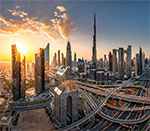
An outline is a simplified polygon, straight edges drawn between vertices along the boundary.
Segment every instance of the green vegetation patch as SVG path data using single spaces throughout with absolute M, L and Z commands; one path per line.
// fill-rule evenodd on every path
M 107 103 L 110 103 L 110 99 L 109 100 L 108 98 Z
M 117 108 L 121 107 L 119 102 L 117 100 L 115 104 L 117 106 L 115 107 L 119 107 Z
M 79 101 L 79 103 L 83 104 L 83 100 L 80 96 Z

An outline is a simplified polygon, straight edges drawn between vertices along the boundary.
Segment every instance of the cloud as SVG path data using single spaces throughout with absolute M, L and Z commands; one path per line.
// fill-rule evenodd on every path
M 21 23 L 20 21 L 16 21 L 12 19 L 8 19 L 1 16 L 0 15 L 0 20 L 2 24 L 1 23 L 0 34 L 11 34 L 24 32 L 28 32 L 30 31 L 32 33 L 40 33 L 44 35 L 48 38 L 54 40 L 56 40 L 60 38 L 61 36 L 59 32 L 55 28 L 50 25 L 43 22 L 40 22 L 36 20 L 38 19 L 34 17 L 30 18 L 29 17 L 22 19 Z
M 16 8 L 17 9 L 21 7 L 17 5 L 16 5 L 15 9 Z
M 61 6 L 57 6 L 56 9 L 57 9 L 61 12 L 62 12 L 66 11 L 65 7 Z
M 60 36 L 59 32 L 56 30 L 50 25 L 46 23 L 37 21 L 37 19 L 35 18 L 28 18 L 24 19 L 24 22 L 28 24 L 29 25 L 30 25 L 39 32 L 43 33 L 45 35 L 49 38 L 55 40 L 59 38 Z
M 58 14 L 55 10 L 54 15 L 55 16 L 56 16 L 57 18 Z
M 8 34 L 9 33 L 16 33 L 20 31 L 25 31 L 29 30 L 33 32 L 36 32 L 37 30 L 31 26 L 29 24 L 22 21 L 23 22 L 19 21 L 16 21 L 12 19 L 8 19 L 2 16 L 0 16 L 0 17 L 1 24 L 0 33 L 4 34 L 4 33 Z
M 14 16 L 18 16 L 22 18 L 28 15 L 26 12 L 22 11 L 13 10 L 9 9 L 8 11 Z
M 68 20 L 69 19 L 70 19 L 68 14 L 66 13 L 65 13 L 61 15 L 61 19 L 62 17 L 64 22 Z
M 1 21 L 0 30 L 0 34 L 8 34 L 12 33 L 12 34 L 16 33 L 27 32 L 36 33 L 40 33 L 45 36 L 49 39 L 55 40 L 66 39 L 69 37 L 70 33 L 73 29 L 74 27 L 74 23 L 71 19 L 67 13 L 63 13 L 63 15 L 61 12 L 55 11 L 54 14 L 55 17 L 51 19 L 50 19 L 49 23 L 44 23 L 46 22 L 39 21 L 37 17 L 28 17 L 28 15 L 26 12 L 18 10 L 14 10 L 10 9 L 8 10 L 12 15 L 13 16 L 18 16 L 22 19 L 18 20 L 10 19 L 3 17 L 5 16 L 0 16 L 0 23 Z M 57 7 L 56 8 L 57 10 Z
M 4 34 L 15 33 L 19 30 L 18 29 L 14 27 L 9 27 L 11 28 L 7 27 L 1 27 L 0 33 Z
M 57 17 L 50 20 L 53 24 L 53 27 L 58 30 L 61 35 L 61 37 L 62 35 L 64 39 L 65 37 L 65 39 L 69 37 L 71 32 L 72 32 L 74 27 L 74 23 L 71 19 L 67 13 L 64 13 L 61 15 L 57 13 Z M 54 16 L 56 14 L 54 11 Z

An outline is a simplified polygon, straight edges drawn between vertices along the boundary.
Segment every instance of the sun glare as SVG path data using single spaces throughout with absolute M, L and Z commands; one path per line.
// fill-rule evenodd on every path
M 20 55 L 25 55 L 27 50 L 25 45 L 23 44 L 16 44 L 18 51 L 22 54 Z

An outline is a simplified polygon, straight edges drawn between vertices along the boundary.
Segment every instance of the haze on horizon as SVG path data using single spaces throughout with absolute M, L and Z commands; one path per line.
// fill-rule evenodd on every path
M 40 48 L 45 48 L 48 42 L 50 43 L 50 57 L 52 62 L 53 53 L 60 49 L 65 55 L 66 51 L 66 47 L 68 39 L 70 40 L 71 44 L 72 53 L 76 52 L 79 59 L 83 57 L 86 59 L 91 60 L 92 53 L 93 31 L 93 19 L 94 11 L 96 14 L 97 46 L 97 51 L 98 59 L 103 57 L 104 54 L 108 54 L 112 49 L 120 47 L 124 47 L 124 48 L 128 45 L 132 45 L 132 52 L 133 50 L 132 58 L 139 50 L 140 45 L 148 58 L 149 56 L 150 45 L 149 16 L 149 1 L 123 1 L 125 2 L 117 1 L 105 1 L 107 2 L 99 1 L 73 1 L 66 2 L 56 1 L 58 2 L 50 1 L 42 1 L 44 2 L 36 1 L 26 1 L 1 1 L 0 26 L 0 45 L 1 49 L 0 54 L 0 61 L 6 61 L 11 59 L 11 44 L 23 45 L 25 49 L 25 54 L 29 61 L 34 61 L 34 55 L 38 50 Z

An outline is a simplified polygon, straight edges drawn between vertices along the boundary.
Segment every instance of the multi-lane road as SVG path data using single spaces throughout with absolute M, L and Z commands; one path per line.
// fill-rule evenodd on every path
M 143 127 L 143 129 L 148 129 L 149 125 L 148 123 L 150 119 L 150 99 L 149 94 L 150 96 L 149 89 L 150 83 L 147 79 L 147 81 L 143 80 L 150 74 L 150 68 L 149 68 L 140 76 L 139 76 L 135 79 L 131 79 L 127 81 L 120 85 L 116 85 L 107 87 L 107 86 L 100 87 L 93 85 L 95 86 L 85 83 L 77 82 L 77 88 L 81 91 L 83 96 L 88 104 L 88 106 L 92 109 L 90 113 L 86 114 L 86 116 L 75 122 L 63 128 L 60 129 L 65 130 L 69 130 L 75 128 L 80 128 L 83 123 L 84 123 L 94 116 L 99 115 L 101 119 L 102 118 L 98 124 L 94 126 L 90 126 L 92 130 L 98 129 L 99 131 L 100 129 L 107 130 L 121 130 L 124 128 L 132 130 L 142 129 L 140 128 Z M 111 105 L 107 103 L 108 98 L 112 98 L 118 100 L 124 101 L 127 105 L 124 107 L 118 108 Z M 127 95 L 118 93 L 117 92 L 124 88 L 137 88 L 137 92 L 136 95 Z M 103 98 L 101 102 L 98 102 L 92 95 L 91 97 L 91 93 L 102 97 Z M 108 110 L 116 110 L 116 114 L 112 116 L 111 117 L 108 113 L 107 114 Z M 141 86 L 134 85 L 140 80 Z M 146 123 L 144 126 L 141 124 Z M 86 92 L 90 92 L 90 94 L 88 93 Z M 110 88 L 112 89 L 107 89 Z

